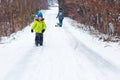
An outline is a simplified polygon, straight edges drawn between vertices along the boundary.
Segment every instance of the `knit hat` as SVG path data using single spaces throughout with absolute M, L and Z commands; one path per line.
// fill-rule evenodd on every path
M 39 17 L 42 17 L 43 19 L 43 15 L 42 12 L 40 12 L 36 15 Z

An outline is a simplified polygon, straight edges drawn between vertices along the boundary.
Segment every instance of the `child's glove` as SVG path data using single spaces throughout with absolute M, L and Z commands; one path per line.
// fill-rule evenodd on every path
M 33 29 L 31 29 L 32 34 L 33 33 Z
M 43 33 L 46 31 L 43 29 L 42 32 Z

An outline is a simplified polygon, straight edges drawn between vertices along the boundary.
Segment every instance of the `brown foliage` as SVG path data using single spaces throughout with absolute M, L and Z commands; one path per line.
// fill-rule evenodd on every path
M 32 21 L 33 21 L 31 17 L 31 14 L 33 14 L 37 13 L 37 10 L 40 9 L 47 8 L 47 4 L 46 0 L 1 0 L 0 5 L 0 37 L 5 36 L 9 36 L 10 34 L 22 29 Z
M 115 32 L 114 30 L 114 35 L 120 35 L 120 20 L 119 22 L 118 17 L 120 17 L 120 0 L 65 0 L 64 6 L 63 7 L 65 12 L 67 12 L 67 16 L 68 16 L 82 23 L 87 25 L 92 26 L 96 29 L 103 33 L 108 34 L 109 27 L 108 27 L 110 22 L 111 23 L 114 25 Z M 61 4 L 62 2 L 62 0 L 61 0 Z

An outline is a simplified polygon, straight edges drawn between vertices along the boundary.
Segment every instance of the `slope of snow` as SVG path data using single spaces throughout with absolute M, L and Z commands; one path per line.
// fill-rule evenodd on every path
M 53 7 L 44 12 L 45 21 L 47 25 L 47 29 L 45 33 L 44 34 L 44 46 L 40 47 L 42 46 L 36 47 L 34 44 L 34 40 L 35 34 L 30 32 L 31 26 L 28 26 L 23 30 L 18 33 L 14 36 L 16 38 L 13 40 L 7 41 L 7 43 L 5 44 L 0 44 L 0 80 L 119 80 L 120 78 L 120 64 L 119 60 L 120 52 L 120 48 L 117 44 L 113 43 L 107 43 L 96 40 L 98 39 L 90 35 L 86 32 L 79 29 L 75 26 L 72 26 L 72 24 L 76 24 L 71 19 L 67 18 L 64 19 L 64 23 L 62 28 L 60 27 L 54 27 L 57 22 L 56 16 L 58 11 L 57 9 L 59 9 L 57 7 Z
M 71 33 L 73 37 L 77 39 L 78 40 L 80 41 L 78 43 L 77 44 L 80 42 L 80 45 L 82 43 L 92 50 L 98 53 L 103 57 L 105 57 L 105 59 L 109 59 L 109 60 L 113 61 L 113 63 L 119 66 L 120 66 L 119 58 L 120 54 L 120 47 L 119 43 L 115 43 L 109 42 L 110 43 L 106 42 L 103 42 L 99 40 L 97 40 L 99 39 L 95 37 L 88 34 L 88 32 L 81 30 L 75 26 L 73 27 L 71 26 L 74 21 L 69 19 L 70 18 L 66 18 L 67 21 L 65 23 L 67 24 L 64 26 L 68 26 L 71 28 L 66 28 L 70 31 L 68 32 Z M 81 26 L 83 26 L 82 24 Z M 70 23 L 72 24 L 69 24 Z

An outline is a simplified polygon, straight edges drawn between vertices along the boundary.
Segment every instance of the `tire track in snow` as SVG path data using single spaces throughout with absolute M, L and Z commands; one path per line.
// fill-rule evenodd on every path
M 66 33 L 66 34 L 71 41 L 72 45 L 74 49 L 79 51 L 80 52 L 84 54 L 82 55 L 85 55 L 96 67 L 100 67 L 99 68 L 104 70 L 105 69 L 106 69 L 115 73 L 120 73 L 120 68 L 116 67 L 113 63 L 108 61 L 102 57 L 102 56 L 98 54 L 94 51 L 89 48 L 78 39 L 74 36 L 75 35 L 71 33 L 67 28 L 68 27 L 64 27 L 64 29 Z

